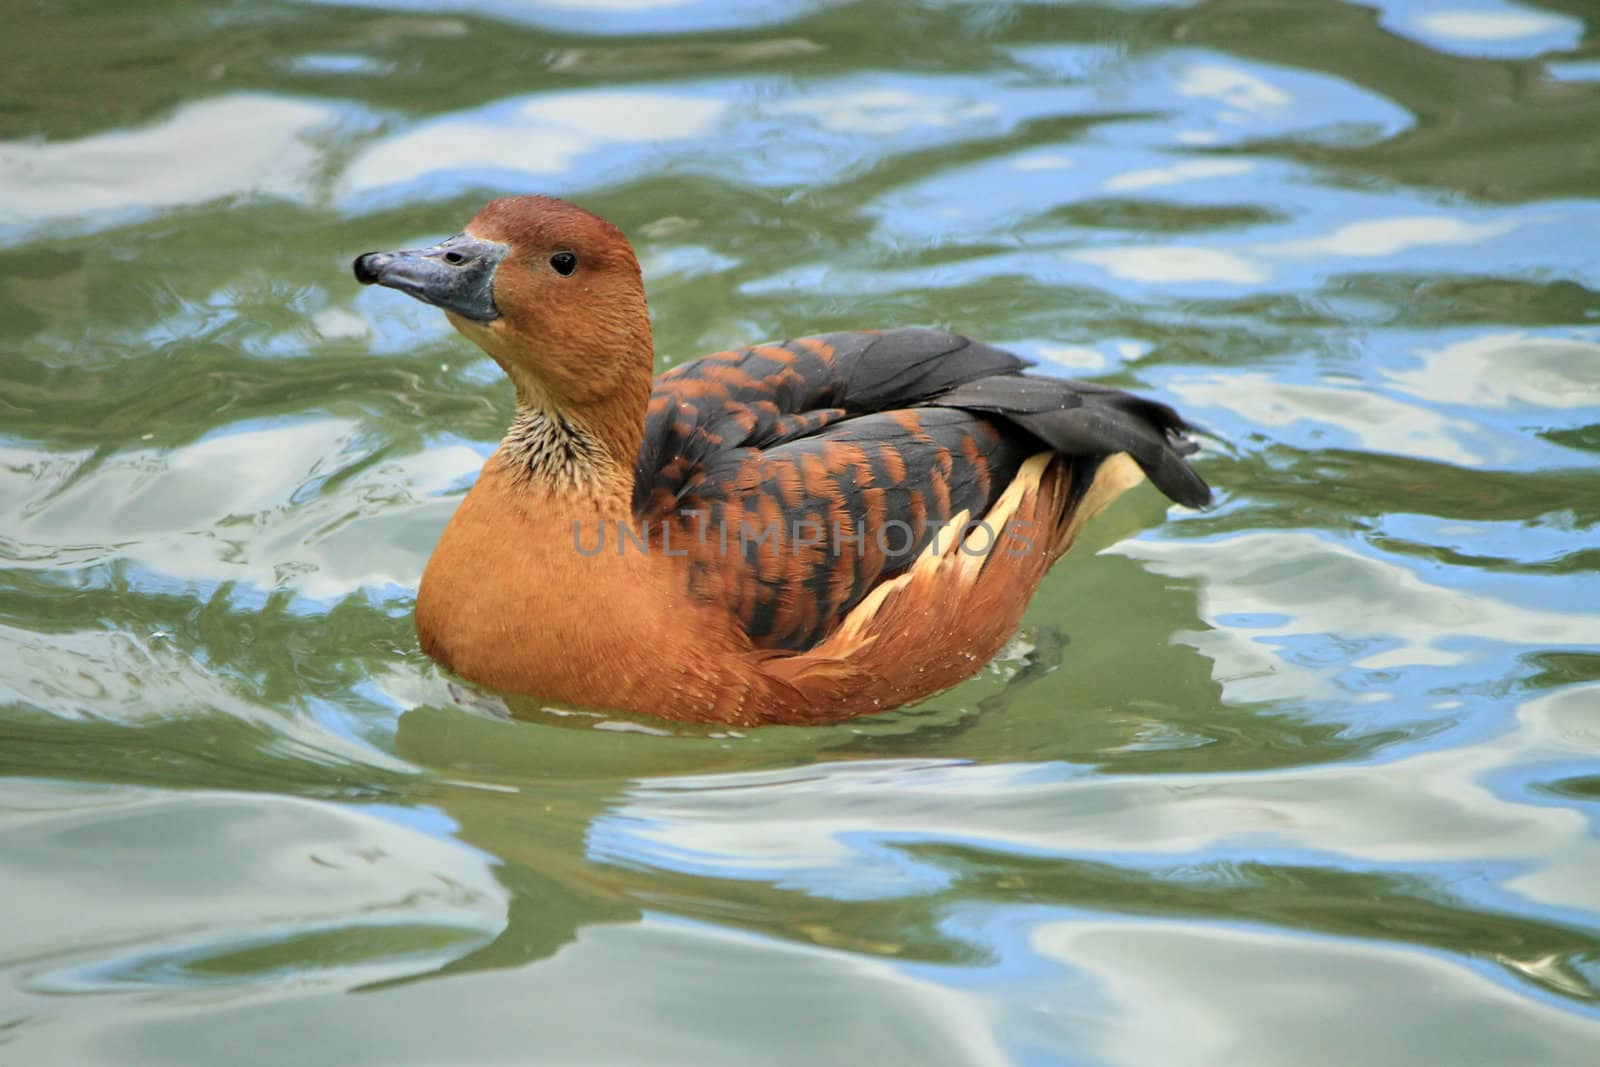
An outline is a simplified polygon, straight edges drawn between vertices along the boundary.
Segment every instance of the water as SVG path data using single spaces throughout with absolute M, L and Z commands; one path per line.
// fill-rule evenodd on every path
M 1585 0 L 1238 0 L 1185 4 L 751 3 L 367 0 L 361 3 L 14 4 L 7 21 L 0 160 L 0 1058 L 16 1063 L 1591 1064 L 1600 1053 L 1600 474 L 1600 14 Z M 663 365 L 735 343 L 852 326 L 942 324 L 1018 348 L 1051 372 L 1103 380 L 1166 398 L 1225 439 L 1201 460 L 1221 499 L 1207 514 L 1170 512 L 1148 487 L 1121 501 L 1045 584 L 1012 651 L 975 680 L 918 707 L 831 729 L 730 732 L 549 710 L 504 722 L 419 657 L 409 622 L 413 591 L 428 550 L 511 411 L 498 373 L 427 308 L 352 284 L 351 256 L 450 234 L 492 193 L 568 194 L 624 226 L 645 262 Z

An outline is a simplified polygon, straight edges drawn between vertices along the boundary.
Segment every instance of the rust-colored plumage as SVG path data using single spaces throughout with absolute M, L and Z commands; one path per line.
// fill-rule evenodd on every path
M 357 261 L 357 276 L 432 301 L 504 368 L 517 390 L 518 418 L 446 530 L 425 571 L 416 611 L 423 650 L 457 673 L 490 686 L 572 704 L 731 724 L 824 722 L 885 709 L 929 695 L 975 673 L 1012 634 L 1033 591 L 1088 518 L 1146 475 L 1173 500 L 1199 507 L 1210 493 L 1186 462 L 1185 424 L 1169 407 L 1101 386 L 1028 375 L 1014 354 L 932 329 L 837 333 L 713 354 L 650 379 L 653 356 L 640 271 L 625 238 L 606 222 L 562 201 L 527 196 L 490 203 L 458 238 L 419 252 L 370 254 Z

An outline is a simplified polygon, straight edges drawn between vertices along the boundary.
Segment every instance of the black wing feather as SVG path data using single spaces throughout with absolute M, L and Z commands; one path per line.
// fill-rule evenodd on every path
M 840 402 L 849 410 L 859 412 L 878 411 L 925 402 L 958 386 L 986 377 L 1018 373 L 1029 364 L 1012 353 L 953 334 L 925 329 L 904 329 L 875 334 L 845 333 L 823 335 L 820 339 L 834 346 L 836 359 L 850 364 Z
M 1209 487 L 1183 459 L 1196 448 L 1184 435 L 1190 426 L 1169 406 L 1097 384 L 1017 374 L 983 379 L 960 386 L 932 400 L 932 404 L 986 413 L 1017 425 L 1057 451 L 1070 456 L 1127 452 L 1162 493 L 1182 505 L 1198 508 L 1208 505 L 1211 498 Z

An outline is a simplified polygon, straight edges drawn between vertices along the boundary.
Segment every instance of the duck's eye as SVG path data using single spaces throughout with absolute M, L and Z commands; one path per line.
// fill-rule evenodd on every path
M 553 254 L 550 259 L 550 266 L 560 275 L 569 276 L 575 271 L 578 265 L 577 255 L 569 251 L 560 251 Z
M 454 265 L 459 265 L 465 261 L 465 257 L 460 253 L 455 251 L 451 251 L 446 253 L 443 257 L 447 263 Z

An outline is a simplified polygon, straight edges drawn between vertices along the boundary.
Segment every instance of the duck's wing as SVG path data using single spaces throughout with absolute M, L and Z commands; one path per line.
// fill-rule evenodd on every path
M 1185 462 L 1184 422 L 1168 407 L 1100 386 L 1021 374 L 1027 362 L 1003 350 L 941 331 L 909 329 L 878 333 L 837 333 L 721 353 L 679 367 L 656 379 L 637 467 L 634 510 L 647 529 L 674 527 L 697 593 L 724 598 L 757 646 L 793 650 L 813 647 L 880 583 L 905 570 L 955 516 L 982 520 L 1029 456 L 1051 450 L 1092 470 L 1106 455 L 1126 451 L 1170 497 L 1193 506 L 1206 502 L 1210 492 Z M 994 529 L 984 534 L 997 538 L 1016 534 Z
M 767 448 L 813 433 L 850 416 L 910 406 L 987 376 L 1018 373 L 1026 364 L 1012 353 L 933 330 L 906 329 L 879 333 L 837 333 L 714 353 L 667 371 L 655 380 L 636 468 L 634 511 L 642 515 L 669 515 L 712 458 L 737 448 Z
M 813 434 L 763 449 L 739 449 L 715 458 L 671 522 L 681 531 L 676 541 L 688 552 L 691 589 L 719 599 L 732 611 L 756 646 L 797 651 L 809 648 L 833 630 L 879 583 L 904 571 L 936 537 L 945 548 L 966 531 L 945 529 L 955 515 L 981 521 L 1029 454 L 1041 450 L 983 417 L 952 409 L 914 408 L 847 418 Z M 992 538 L 1029 537 L 1029 531 L 993 530 Z

